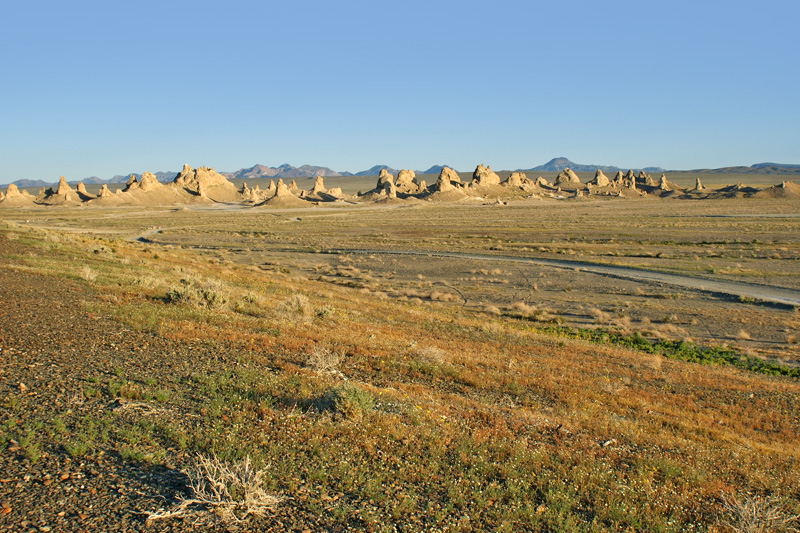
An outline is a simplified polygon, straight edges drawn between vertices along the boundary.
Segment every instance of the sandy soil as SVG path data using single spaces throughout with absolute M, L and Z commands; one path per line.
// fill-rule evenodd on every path
M 84 392 L 92 376 L 113 375 L 114 371 L 158 379 L 216 370 L 224 359 L 233 368 L 246 347 L 173 342 L 158 336 L 124 329 L 111 318 L 94 315 L 83 310 L 100 296 L 82 285 L 3 267 L 6 262 L 0 257 L 0 369 L 0 395 L 7 400 L 14 397 L 14 409 L 5 413 L 21 424 L 60 416 L 69 419 L 142 416 L 134 404 L 108 403 L 108 399 L 86 398 Z M 185 453 L 174 449 L 167 464 L 149 467 L 133 464 L 112 451 L 71 458 L 43 428 L 36 437 L 44 440 L 38 461 L 30 462 L 22 448 L 14 441 L 0 453 L 0 503 L 10 511 L 0 514 L 0 529 L 11 531 L 61 532 L 116 531 L 196 531 L 196 526 L 180 520 L 146 522 L 147 515 L 174 502 L 176 495 L 187 494 L 187 479 L 172 461 L 185 459 Z M 298 502 L 278 509 L 267 518 L 241 525 L 203 526 L 203 530 L 240 531 L 326 531 L 326 522 Z M 16 244 L 3 240 L 4 253 L 15 253 Z M 191 416 L 179 408 L 168 414 L 176 419 Z
M 67 209 L 5 210 L 4 217 L 26 225 L 143 241 L 154 247 L 190 247 L 218 260 L 293 271 L 298 275 L 371 291 L 380 297 L 438 300 L 434 291 L 449 294 L 443 304 L 506 310 L 518 302 L 537 307 L 564 324 L 582 327 L 620 327 L 656 338 L 694 341 L 708 345 L 731 345 L 755 355 L 782 362 L 800 362 L 800 314 L 796 310 L 800 287 L 800 200 L 735 199 L 696 201 L 674 200 L 610 200 L 571 202 L 552 200 L 523 200 L 507 206 L 437 205 L 325 206 L 284 210 L 261 208 L 218 209 L 200 205 L 182 209 L 71 210 Z M 383 255 L 392 250 L 428 254 L 424 256 Z M 371 250 L 376 253 L 318 253 L 333 250 Z M 497 256 L 514 259 L 500 263 Z

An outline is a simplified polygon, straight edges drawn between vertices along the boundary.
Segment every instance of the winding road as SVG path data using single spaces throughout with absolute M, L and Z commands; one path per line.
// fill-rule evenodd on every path
M 406 250 L 348 249 L 328 249 L 326 253 L 343 254 L 398 255 L 468 259 L 482 261 L 504 262 L 532 264 L 574 270 L 623 279 L 666 284 L 687 289 L 794 307 L 800 307 L 800 291 L 782 287 L 727 280 L 717 280 L 611 265 L 605 265 L 581 261 L 548 259 L 449 252 L 416 251 Z
M 484 261 L 531 264 L 591 273 L 608 277 L 669 285 L 686 289 L 705 292 L 714 295 L 732 297 L 793 307 L 800 307 L 800 290 L 783 287 L 737 281 L 705 278 L 613 265 L 607 265 L 575 260 L 553 259 L 453 252 L 422 251 L 389 249 L 327 249 L 324 253 L 337 254 L 385 255 L 396 255 L 466 259 Z M 150 237 L 163 233 L 163 228 L 151 228 L 131 238 L 130 241 L 151 242 Z

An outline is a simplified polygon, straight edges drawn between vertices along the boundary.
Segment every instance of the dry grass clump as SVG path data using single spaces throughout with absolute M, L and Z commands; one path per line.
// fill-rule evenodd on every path
M 535 316 L 539 309 L 535 306 L 526 304 L 526 302 L 518 301 L 513 303 L 510 307 L 510 311 L 511 311 L 521 317 L 528 318 Z
M 722 524 L 736 533 L 761 533 L 798 531 L 794 525 L 800 520 L 800 515 L 791 515 L 787 509 L 787 505 L 774 496 L 751 496 L 747 495 L 741 496 L 735 495 L 723 495 L 723 510 L 727 516 Z
M 85 264 L 81 269 L 79 274 L 80 278 L 88 282 L 92 282 L 96 280 L 97 274 L 92 268 Z
M 342 277 L 357 277 L 361 274 L 361 270 L 357 268 L 351 266 L 342 267 L 337 269 L 333 271 L 333 275 L 336 275 Z
M 263 299 L 259 294 L 253 291 L 247 291 L 233 304 L 232 308 L 235 312 L 257 318 L 265 318 L 268 314 Z
M 147 289 L 153 289 L 161 284 L 161 280 L 160 280 L 152 276 L 145 275 L 137 277 L 133 280 L 133 284 Z
M 790 344 L 795 345 L 799 343 L 797 335 L 791 334 L 792 335 L 787 335 L 786 340 L 787 343 Z
M 283 499 L 267 494 L 263 488 L 263 480 L 267 473 L 267 468 L 255 470 L 248 455 L 240 462 L 232 465 L 221 461 L 215 456 L 209 457 L 197 454 L 191 467 L 183 471 L 189 477 L 189 487 L 192 493 L 190 498 L 180 498 L 180 503 L 171 511 L 158 511 L 149 515 L 148 520 L 178 517 L 189 517 L 202 518 L 205 513 L 214 513 L 226 521 L 241 522 L 250 515 L 257 516 L 264 516 L 268 510 L 275 508 Z
M 389 295 L 385 292 L 380 290 L 376 290 L 374 286 L 372 287 L 363 287 L 357 290 L 360 294 L 368 295 L 377 300 L 385 300 L 389 298 Z
M 335 314 L 336 310 L 333 306 L 327 305 L 315 309 L 315 314 L 316 318 L 321 319 L 327 319 L 331 317 Z
M 659 339 L 664 339 L 683 338 L 689 336 L 685 330 L 670 323 L 665 323 L 652 330 L 652 335 Z
M 531 320 L 539 322 L 553 322 L 557 320 L 550 308 L 540 308 L 534 305 L 529 305 L 522 301 L 516 301 L 509 306 L 505 314 L 509 316 Z
M 43 230 L 44 240 L 51 243 L 61 243 L 63 236 L 64 241 L 66 239 L 66 235 L 61 235 L 56 233 Z
M 442 292 L 437 290 L 433 290 L 429 295 L 429 299 L 433 301 L 450 302 L 459 300 L 457 296 L 451 293 Z
M 497 306 L 489 304 L 489 305 L 484 306 L 484 312 L 494 315 L 498 316 L 502 314 L 500 309 Z
M 497 321 L 493 320 L 491 321 L 487 321 L 480 325 L 480 330 L 495 336 L 499 336 L 506 333 L 506 328 Z
M 631 325 L 631 320 L 629 316 L 621 316 L 611 320 L 611 325 L 624 332 L 630 331 Z
M 326 346 L 322 346 L 316 345 L 308 356 L 306 363 L 309 367 L 319 374 L 336 375 L 342 375 L 338 368 L 344 358 L 344 351 L 341 347 L 336 349 Z
M 415 351 L 415 358 L 421 361 L 429 363 L 442 365 L 445 361 L 446 352 L 440 348 L 433 346 L 428 346 L 426 347 L 420 348 Z
M 222 309 L 226 307 L 229 299 L 227 294 L 227 290 L 223 283 L 217 279 L 203 280 L 188 278 L 180 279 L 180 285 L 169 289 L 164 296 L 164 300 L 168 303 L 180 304 L 215 309 Z
M 546 307 L 542 308 L 533 305 L 529 305 L 521 301 L 517 301 L 511 305 L 506 313 L 509 316 L 531 320 L 544 323 L 551 323 L 558 322 L 559 320 L 556 312 L 551 309 Z
M 589 313 L 594 319 L 595 324 L 608 324 L 611 320 L 611 315 L 597 308 L 590 308 Z
M 662 370 L 663 358 L 660 354 L 648 354 L 643 356 L 643 360 L 644 366 L 656 372 L 660 372 Z
M 294 293 L 277 307 L 276 311 L 281 316 L 289 320 L 297 320 L 305 322 L 309 321 L 314 315 L 314 308 L 306 295 L 298 293 Z
M 625 377 L 618 381 L 613 380 L 608 377 L 603 380 L 602 389 L 606 393 L 614 395 L 619 393 L 625 390 L 630 383 L 630 378 Z
M 411 288 L 404 288 L 396 291 L 396 295 L 401 297 L 412 298 L 418 298 L 422 295 L 415 289 Z
M 333 316 L 337 310 L 334 307 L 327 305 L 320 307 L 315 307 L 306 295 L 301 293 L 294 293 L 275 308 L 274 312 L 277 316 L 290 322 L 303 323 L 307 323 L 314 319 L 327 319 Z
M 751 337 L 749 333 L 743 329 L 740 329 L 737 333 L 735 337 L 736 339 L 741 340 L 751 340 Z
M 551 309 L 547 308 L 543 308 L 534 316 L 535 320 L 539 322 L 550 323 L 561 323 L 561 319 L 556 312 Z

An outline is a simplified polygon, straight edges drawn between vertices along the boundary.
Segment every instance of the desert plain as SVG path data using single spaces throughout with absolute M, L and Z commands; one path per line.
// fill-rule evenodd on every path
M 213 195 L 212 187 L 194 186 L 192 199 L 178 204 L 147 202 L 129 182 L 127 192 L 84 190 L 82 201 L 57 202 L 59 190 L 0 210 L 0 385 L 4 402 L 0 415 L 0 526 L 12 531 L 179 531 L 197 528 L 243 531 L 720 531 L 792 530 L 800 513 L 800 199 L 795 185 L 772 176 L 701 176 L 680 176 L 604 187 L 558 186 L 555 174 L 510 191 L 494 183 L 474 187 L 482 195 L 441 189 L 426 196 L 417 177 L 405 197 L 376 177 L 325 178 L 325 189 L 307 179 L 280 205 L 252 192 L 255 184 L 232 183 L 239 201 L 193 201 Z

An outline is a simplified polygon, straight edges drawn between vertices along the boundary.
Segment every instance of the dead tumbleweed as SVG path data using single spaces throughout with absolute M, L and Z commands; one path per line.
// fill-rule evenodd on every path
M 179 503 L 169 510 L 160 510 L 149 514 L 148 520 L 191 516 L 202 518 L 209 513 L 214 513 L 224 520 L 240 522 L 250 515 L 262 516 L 279 504 L 283 499 L 266 493 L 263 488 L 263 479 L 266 473 L 266 468 L 256 470 L 252 465 L 249 456 L 233 465 L 220 461 L 216 456 L 210 457 L 197 454 L 193 466 L 182 471 L 189 477 L 190 498 L 178 497 Z
M 800 515 L 792 515 L 788 510 L 786 503 L 782 503 L 780 499 L 773 496 L 728 495 L 722 494 L 723 508 L 727 516 L 723 524 L 736 533 L 792 532 L 798 530 L 795 526 L 798 522 Z
M 345 350 L 340 347 L 315 346 L 311 351 L 307 358 L 306 362 L 307 366 L 320 374 L 333 376 L 346 379 L 345 375 L 337 368 L 345 358 Z

